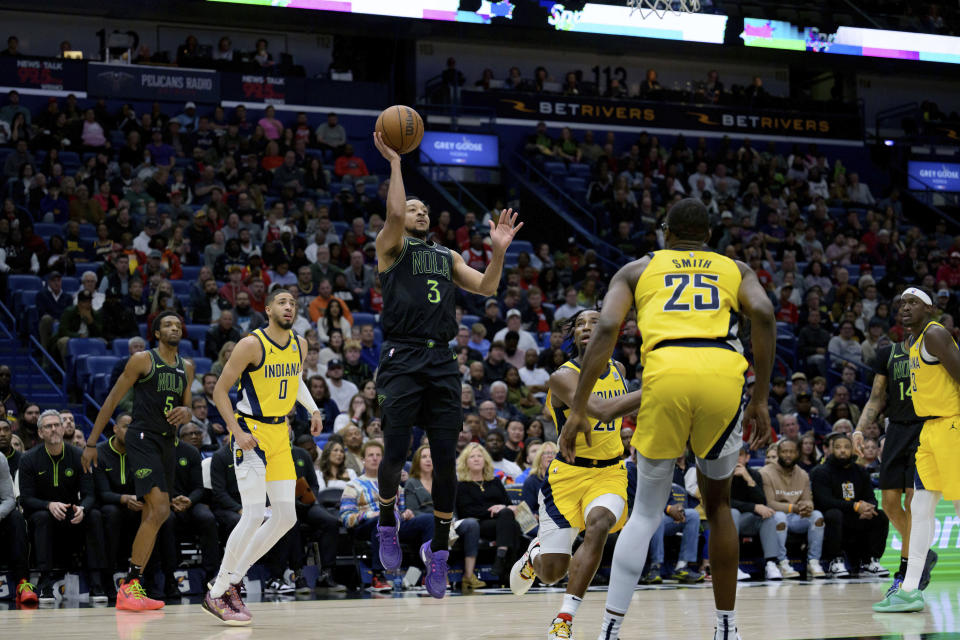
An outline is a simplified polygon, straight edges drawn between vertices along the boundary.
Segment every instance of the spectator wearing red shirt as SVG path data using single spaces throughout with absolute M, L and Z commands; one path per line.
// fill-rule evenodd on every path
M 525 328 L 532 333 L 538 336 L 551 331 L 554 315 L 552 310 L 542 306 L 543 294 L 539 287 L 535 286 L 531 286 L 527 291 L 527 297 L 528 307 L 522 315 L 522 322 Z
M 476 227 L 476 213 L 469 211 L 464 214 L 464 225 L 458 228 L 456 232 L 456 239 L 458 247 L 463 251 L 467 249 L 470 245 L 470 237 Z
M 345 176 L 350 176 L 355 178 L 370 175 L 363 159 L 354 155 L 354 150 L 352 144 L 346 144 L 344 148 L 344 154 L 338 158 L 335 163 L 334 170 L 335 175 L 341 178 Z
M 949 263 L 939 267 L 936 274 L 936 280 L 946 282 L 949 287 L 956 287 L 960 286 L 960 251 L 952 251 L 949 255 Z
M 779 302 L 778 300 L 779 307 L 776 316 L 776 321 L 786 322 L 796 327 L 799 321 L 799 308 L 790 299 L 793 292 L 793 285 L 789 283 L 785 283 L 780 289 Z
M 462 252 L 462 257 L 466 265 L 478 271 L 483 272 L 492 259 L 492 252 L 484 246 L 481 234 L 475 230 L 470 234 L 470 246 Z

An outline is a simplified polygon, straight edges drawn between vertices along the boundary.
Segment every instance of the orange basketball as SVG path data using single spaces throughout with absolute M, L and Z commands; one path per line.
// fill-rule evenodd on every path
M 375 131 L 381 134 L 384 142 L 400 154 L 406 154 L 416 149 L 421 142 L 424 132 L 423 120 L 416 110 L 410 107 L 402 105 L 395 105 L 386 109 L 381 113 L 376 122 Z

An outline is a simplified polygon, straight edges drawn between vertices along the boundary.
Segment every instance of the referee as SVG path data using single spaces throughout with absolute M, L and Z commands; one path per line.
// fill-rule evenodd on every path
M 879 484 L 882 494 L 882 508 L 902 539 L 900 565 L 890 589 L 897 589 L 906 575 L 909 550 L 911 514 L 910 509 L 916 472 L 915 457 L 923 422 L 915 413 L 912 398 L 909 365 L 910 338 L 902 342 L 892 343 L 879 348 L 872 366 L 875 375 L 870 397 L 863 410 L 852 438 L 856 455 L 863 457 L 863 429 L 876 421 L 881 412 L 885 412 L 887 423 L 880 465 Z M 930 573 L 937 560 L 937 554 L 931 549 L 928 553 L 920 585 L 924 590 L 930 581 Z

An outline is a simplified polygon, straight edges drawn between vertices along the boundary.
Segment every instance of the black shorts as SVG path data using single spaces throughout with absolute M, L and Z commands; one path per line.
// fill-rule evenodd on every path
M 128 458 L 128 468 L 133 475 L 135 488 L 138 499 L 141 500 L 155 487 L 168 494 L 173 490 L 176 468 L 175 441 L 172 428 L 169 436 L 150 431 L 145 431 L 131 427 L 127 431 L 125 444 Z
M 457 434 L 462 428 L 461 377 L 455 354 L 444 344 L 431 348 L 387 340 L 382 344 L 380 361 L 375 377 L 378 401 L 382 410 L 382 428 L 384 433 L 409 431 L 413 426 L 420 426 L 430 433 L 434 430 L 450 430 Z
M 886 431 L 879 470 L 879 489 L 905 489 L 914 487 L 914 480 L 916 472 L 915 455 L 918 447 L 920 433 L 924 422 L 908 423 L 902 423 L 890 422 Z

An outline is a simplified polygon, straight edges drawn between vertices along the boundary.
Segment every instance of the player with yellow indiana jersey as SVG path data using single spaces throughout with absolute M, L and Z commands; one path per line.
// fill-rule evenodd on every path
M 229 536 L 218 576 L 209 589 L 202 604 L 204 610 L 229 626 L 250 624 L 251 615 L 239 596 L 239 585 L 251 565 L 268 551 L 296 522 L 295 496 L 296 480 L 286 417 L 297 401 L 311 413 L 311 432 L 322 431 L 321 414 L 302 379 L 301 370 L 307 342 L 291 331 L 297 308 L 297 301 L 286 289 L 278 288 L 268 293 L 264 307 L 269 321 L 267 328 L 256 330 L 238 342 L 226 364 L 214 390 L 214 401 L 233 439 L 234 468 L 243 509 L 240 520 Z M 240 397 L 235 415 L 227 392 L 239 380 Z M 271 516 L 264 522 L 266 498 L 271 503 Z
M 628 392 L 622 364 L 608 358 L 606 369 L 594 385 L 588 403 L 592 437 L 588 440 L 583 434 L 577 436 L 576 457 L 556 458 L 548 468 L 540 494 L 539 535 L 511 569 L 510 588 L 517 596 L 526 593 L 537 576 L 549 585 L 562 579 L 571 563 L 572 543 L 581 530 L 585 530 L 584 542 L 577 550 L 561 609 L 551 624 L 547 639 L 570 637 L 573 617 L 599 565 L 608 534 L 621 528 L 626 520 L 627 476 L 620 433 L 622 418 L 640 407 L 640 391 Z M 550 377 L 546 404 L 559 430 L 564 427 L 580 373 L 580 361 L 599 319 L 599 311 L 583 310 L 572 317 L 569 324 L 578 355 L 558 368 Z
M 905 577 L 899 589 L 889 592 L 883 601 L 873 604 L 873 610 L 880 612 L 920 612 L 924 607 L 923 593 L 919 588 L 925 560 L 934 534 L 936 507 L 942 497 L 954 502 L 954 507 L 960 516 L 960 351 L 950 332 L 933 319 L 940 314 L 930 291 L 911 286 L 901 294 L 901 315 L 904 326 L 908 327 L 914 337 L 909 351 L 910 389 L 915 412 L 924 421 L 916 454 L 916 470 L 915 489 L 911 505 L 911 521 L 909 555 Z
M 715 639 L 734 640 L 738 637 L 735 616 L 739 541 L 730 510 L 730 485 L 742 440 L 741 417 L 752 425 L 751 446 L 761 447 L 770 436 L 767 402 L 775 347 L 775 321 L 772 304 L 754 272 L 746 265 L 710 251 L 705 245 L 710 236 L 709 214 L 699 199 L 683 199 L 670 208 L 663 227 L 666 250 L 654 252 L 621 268 L 612 280 L 581 365 L 579 381 L 560 440 L 560 450 L 567 460 L 577 449 L 578 434 L 593 435 L 588 403 L 594 384 L 606 369 L 624 319 L 635 304 L 642 347 L 641 360 L 643 397 L 632 442 L 637 451 L 637 491 L 632 512 L 618 537 L 600 638 L 615 640 L 645 563 L 650 540 L 659 527 L 670 490 L 676 459 L 689 447 L 696 456 L 700 490 L 711 533 L 709 542 L 716 615 Z M 756 384 L 749 403 L 741 410 L 744 373 L 748 365 L 739 342 L 737 320 L 741 312 L 750 318 Z

